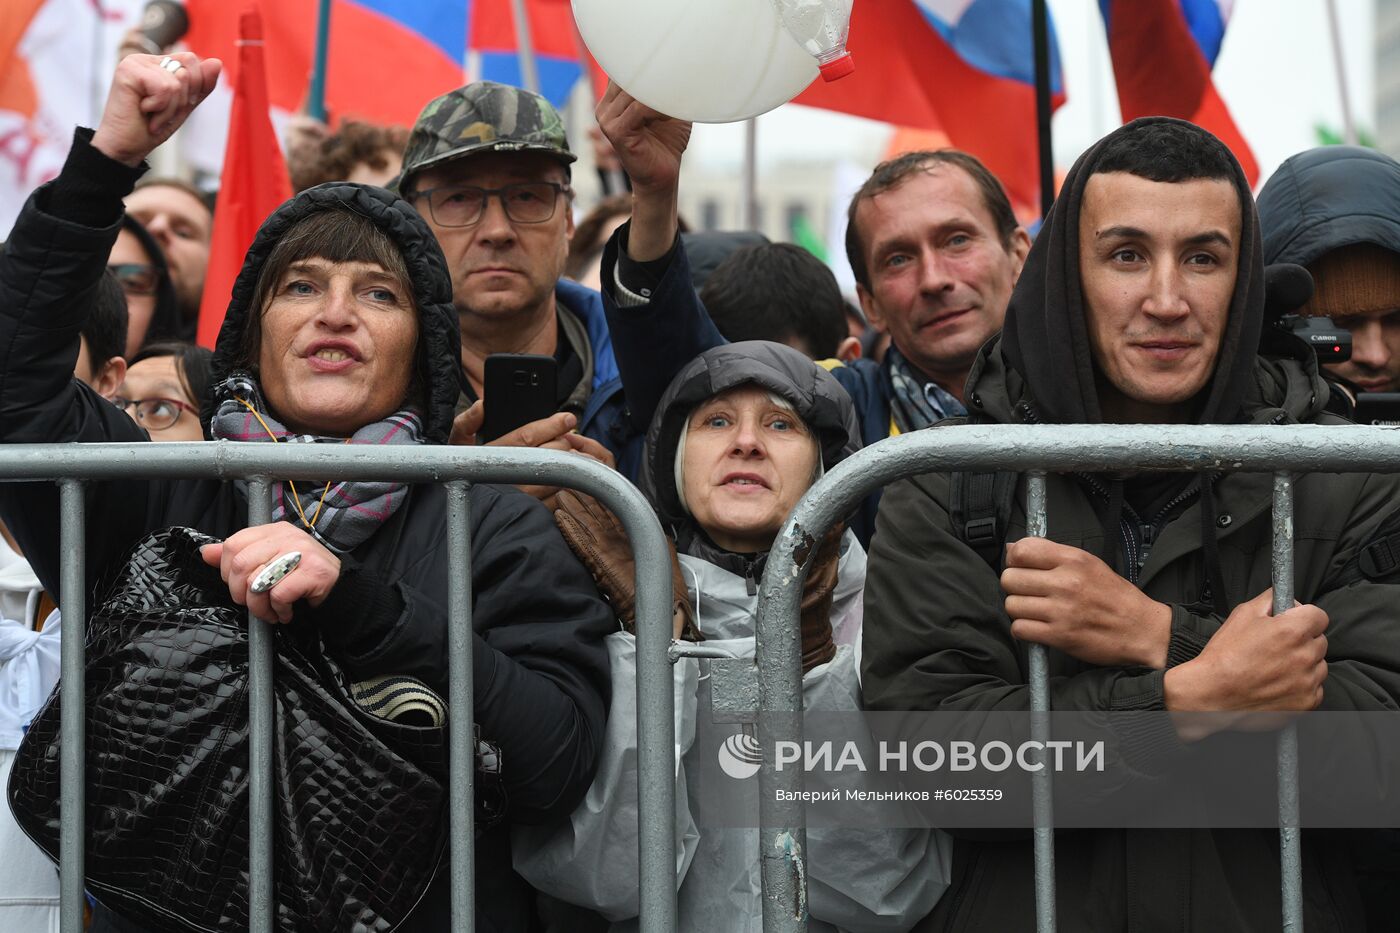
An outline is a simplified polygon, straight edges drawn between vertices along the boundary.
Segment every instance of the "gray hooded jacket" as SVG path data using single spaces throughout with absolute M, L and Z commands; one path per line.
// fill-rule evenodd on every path
M 674 485 L 674 464 L 681 428 L 697 404 L 738 385 L 756 384 L 788 400 L 819 441 L 824 467 L 834 466 L 859 444 L 850 399 L 830 374 L 790 347 L 758 341 L 721 346 L 702 354 L 679 374 L 664 395 L 648 435 L 642 484 L 664 524 L 677 538 L 682 568 L 706 646 L 737 658 L 753 658 L 757 596 L 753 584 L 761 577 L 762 556 L 732 554 L 716 546 L 685 512 Z M 762 933 L 762 909 L 757 828 L 719 828 L 758 824 L 757 780 L 737 781 L 717 766 L 717 750 L 741 731 L 739 725 L 713 722 L 709 660 L 685 659 L 675 666 L 677 756 L 677 871 L 680 929 L 689 933 Z M 610 636 L 614 676 L 613 700 L 600 775 L 567 827 L 556 833 L 518 832 L 515 838 L 516 868 L 538 888 L 605 914 L 617 931 L 636 929 L 636 816 L 635 639 L 626 633 Z M 936 830 L 813 828 L 808 831 L 808 900 L 812 930 L 895 931 L 907 929 L 930 911 L 947 884 L 951 840 Z M 831 615 L 837 655 L 803 677 L 804 703 L 808 709 L 852 712 L 859 709 L 859 643 L 866 554 L 849 530 L 844 539 Z

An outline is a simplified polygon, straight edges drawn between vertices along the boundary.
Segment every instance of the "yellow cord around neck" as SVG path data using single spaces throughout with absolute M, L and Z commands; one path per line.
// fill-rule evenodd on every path
M 294 482 L 287 480 L 293 494 L 293 504 L 300 519 L 307 530 L 313 532 L 332 483 L 327 481 L 312 517 L 309 522 L 299 501 L 299 496 Z M 243 398 L 235 396 L 236 400 L 245 406 L 263 428 L 273 442 L 278 443 L 279 439 L 266 423 L 258 411 L 248 402 Z M 347 437 L 346 443 L 350 442 Z

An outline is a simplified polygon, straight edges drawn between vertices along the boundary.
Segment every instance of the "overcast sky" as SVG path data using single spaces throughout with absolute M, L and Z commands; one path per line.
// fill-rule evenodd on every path
M 1215 82 L 1255 154 L 1265 178 L 1288 155 L 1317 144 L 1313 125 L 1320 121 L 1342 129 L 1342 106 L 1328 23 L 1327 0 L 1234 0 L 1233 14 L 1214 74 Z M 1064 62 L 1068 101 L 1056 113 L 1053 127 L 1057 164 L 1065 169 L 1086 146 L 1118 124 L 1119 116 L 1102 23 L 1095 0 L 1049 0 Z M 825 158 L 847 158 L 863 164 L 879 159 L 888 138 L 889 128 L 871 121 L 789 105 L 759 119 L 760 164 L 811 159 L 815 149 Z M 1352 106 L 1360 127 L 1374 131 L 1374 0 L 1337 0 Z M 741 126 L 697 126 L 688 160 L 727 165 L 741 161 L 744 141 Z

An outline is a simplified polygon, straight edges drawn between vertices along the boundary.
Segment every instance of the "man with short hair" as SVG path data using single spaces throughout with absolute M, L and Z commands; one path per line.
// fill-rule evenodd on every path
M 1375 150 L 1344 146 L 1328 146 L 1305 151 L 1286 159 L 1259 193 L 1258 204 L 1266 263 L 1287 262 L 1305 266 L 1314 277 L 1315 291 L 1302 314 L 1327 316 L 1352 333 L 1352 359 L 1327 368 L 1358 392 L 1400 392 L 1400 163 Z
M 788 344 L 815 360 L 850 360 L 860 357 L 860 341 L 849 335 L 844 301 L 834 275 L 826 265 L 807 250 L 790 243 L 748 245 L 735 251 L 716 267 L 700 290 L 701 300 L 722 335 L 732 342 L 764 340 Z
M 427 220 L 447 258 L 461 327 L 462 360 L 468 383 L 454 439 L 472 442 L 481 424 L 485 359 L 496 352 L 552 355 L 558 363 L 558 413 L 499 439 L 497 443 L 576 450 L 616 464 L 623 473 L 635 477 L 641 461 L 641 442 L 668 378 L 698 353 L 723 341 L 708 319 L 695 309 L 662 319 L 652 307 L 672 307 L 671 294 L 690 285 L 685 261 L 671 262 L 678 251 L 678 182 L 680 159 L 689 137 L 690 124 L 646 118 L 640 105 L 612 86 L 599 108 L 612 107 L 619 156 L 633 183 L 633 219 L 614 237 L 605 253 L 603 295 L 562 278 L 573 226 L 570 166 L 574 161 L 559 113 L 542 96 L 483 80 L 448 93 L 426 105 L 409 138 L 397 190 Z M 634 379 L 619 370 L 608 322 L 612 317 L 623 317 L 639 342 L 649 346 L 647 365 Z M 652 277 L 646 265 L 666 265 L 664 275 Z
M 879 165 L 854 196 L 849 207 L 846 248 L 862 310 L 870 324 L 891 337 L 891 350 L 881 368 L 867 367 L 860 374 L 864 440 L 867 445 L 883 437 L 929 426 L 944 418 L 964 415 L 963 387 L 978 349 L 1000 331 L 1008 301 L 1031 244 L 1028 233 L 1018 224 L 1001 184 L 975 157 L 956 150 L 911 152 Z M 838 372 L 845 385 L 852 381 Z
M 152 178 L 141 182 L 125 200 L 126 212 L 141 222 L 158 243 L 164 255 L 170 276 L 175 288 L 183 320 L 191 325 L 197 322 L 209 257 L 213 227 L 213 214 L 203 195 L 190 184 L 174 178 Z
M 79 353 L 73 375 L 104 398 L 112 399 L 124 380 L 128 363 L 124 357 L 128 325 L 127 298 L 114 273 L 109 270 L 99 280 L 95 291 L 92 309 L 80 332 Z
M 860 360 L 831 370 L 855 400 L 865 446 L 892 435 L 928 427 L 946 418 L 965 416 L 964 386 L 978 349 L 1000 331 L 1010 296 L 1030 247 L 1029 235 L 1017 222 L 1004 190 L 993 174 L 973 156 L 957 150 L 911 152 L 880 164 L 853 197 L 848 210 L 846 252 L 857 282 L 857 296 L 868 324 L 891 339 L 882 361 Z M 865 545 L 870 545 L 881 493 L 868 495 L 850 524 Z
M 1026 538 L 1022 483 L 1007 504 L 1010 526 L 993 557 L 976 551 L 953 519 L 958 475 L 927 474 L 892 485 L 882 503 L 866 588 L 862 695 L 869 709 L 963 711 L 969 738 L 981 735 L 984 711 L 1030 709 L 1027 641 L 1048 648 L 1049 703 L 1056 712 L 1212 711 L 1217 717 L 1175 722 L 1164 716 L 1120 719 L 1110 767 L 1154 775 L 1166 757 L 1214 732 L 1240 728 L 1249 711 L 1394 710 L 1400 694 L 1400 639 L 1388 636 L 1400 587 L 1387 569 L 1355 570 L 1359 554 L 1394 527 L 1398 486 L 1390 476 L 1305 474 L 1295 481 L 1294 609 L 1272 614 L 1271 481 L 1267 473 L 1051 475 L 1046 482 L 1050 538 Z M 1001 336 L 980 351 L 967 383 L 968 409 L 988 423 L 1107 424 L 1343 423 L 1322 411 L 1328 395 L 1311 350 L 1299 341 L 1281 358 L 1257 355 L 1264 314 L 1263 255 L 1248 183 L 1233 156 L 1215 137 L 1183 121 L 1146 117 L 1112 133 L 1079 158 L 1027 259 Z M 1102 829 L 1059 833 L 1054 841 L 1060 931 L 1280 929 L 1278 829 L 1157 831 Z M 952 887 L 919 930 L 1033 930 L 1032 841 L 984 836 L 957 839 Z M 1347 854 L 1336 839 L 1304 833 L 1306 929 L 1344 931 L 1365 928 Z

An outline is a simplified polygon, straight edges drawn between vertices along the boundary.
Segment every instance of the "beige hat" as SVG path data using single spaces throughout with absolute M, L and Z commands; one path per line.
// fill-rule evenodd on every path
M 1327 253 L 1308 266 L 1315 283 L 1314 295 L 1302 311 L 1309 315 L 1345 316 L 1400 309 L 1400 254 L 1368 242 L 1345 246 Z

